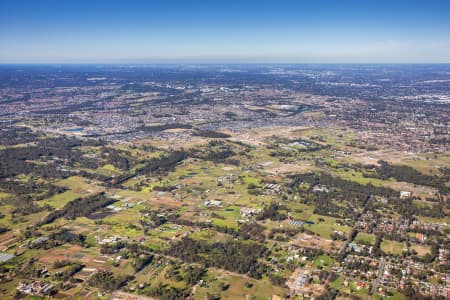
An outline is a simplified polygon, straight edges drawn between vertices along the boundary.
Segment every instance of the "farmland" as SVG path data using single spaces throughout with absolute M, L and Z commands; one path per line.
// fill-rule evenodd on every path
M 151 299 L 394 299 L 443 299 L 449 267 L 449 178 L 450 162 L 442 134 L 446 116 L 444 105 L 410 102 L 405 106 L 386 96 L 377 100 L 298 91 L 292 81 L 277 77 L 281 86 L 274 88 L 264 83 L 241 85 L 222 73 L 220 78 L 199 70 L 200 82 L 189 84 L 177 79 L 158 84 L 151 72 L 142 77 L 111 79 L 115 84 L 90 83 L 73 91 L 60 86 L 54 90 L 36 89 L 38 100 L 49 99 L 59 112 L 46 108 L 44 115 L 32 100 L 25 103 L 32 118 L 6 116 L 9 121 L 0 124 L 3 137 L 0 147 L 0 299 L 34 298 L 107 299 L 117 296 Z M 421 133 L 413 136 L 408 122 L 413 116 Z M 53 92 L 68 102 L 53 101 Z

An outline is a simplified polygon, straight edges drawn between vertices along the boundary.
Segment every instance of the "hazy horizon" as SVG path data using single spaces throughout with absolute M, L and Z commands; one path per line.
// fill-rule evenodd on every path
M 0 1 L 0 63 L 79 64 L 164 64 L 305 63 L 450 63 L 450 4 L 446 1 L 363 1 L 348 0 L 337 3 L 329 0 L 313 2 L 284 0 L 286 1 L 141 1 L 113 2 L 101 0 L 93 1 L 62 1 L 48 0 L 36 2 L 23 0 L 15 1 Z

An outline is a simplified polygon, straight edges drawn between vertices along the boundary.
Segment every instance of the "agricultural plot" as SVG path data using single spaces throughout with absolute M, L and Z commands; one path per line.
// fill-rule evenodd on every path
M 129 168 L 121 168 L 105 154 L 96 170 L 74 165 L 80 175 L 43 180 L 35 176 L 21 174 L 14 177 L 19 183 L 53 184 L 68 190 L 32 202 L 38 207 L 27 214 L 20 214 L 14 209 L 23 202 L 3 204 L 0 226 L 7 230 L 0 235 L 1 246 L 9 253 L 21 254 L 5 265 L 9 271 L 36 257 L 35 267 L 47 267 L 52 275 L 64 269 L 53 265 L 63 261 L 83 264 L 83 269 L 70 276 L 81 280 L 68 289 L 59 291 L 58 297 L 78 297 L 107 298 L 125 292 L 154 298 L 176 294 L 173 299 L 183 299 L 190 295 L 195 299 L 283 299 L 291 292 L 293 299 L 302 297 L 285 285 L 286 280 L 300 280 L 293 270 L 301 270 L 307 274 L 302 293 L 312 298 L 336 292 L 337 299 L 353 298 L 370 299 L 373 280 L 350 276 L 358 269 L 375 272 L 378 265 L 364 262 L 365 258 L 380 262 L 382 257 L 395 261 L 408 253 L 410 260 L 430 259 L 432 247 L 416 242 L 416 233 L 424 229 L 405 229 L 408 223 L 402 221 L 402 211 L 410 209 L 415 221 L 431 222 L 435 227 L 448 220 L 448 208 L 443 209 L 446 214 L 434 217 L 433 207 L 441 204 L 426 200 L 435 190 L 431 187 L 393 179 L 373 177 L 375 171 L 356 164 L 374 162 L 386 155 L 385 150 L 370 151 L 357 145 L 356 133 L 334 127 L 327 129 L 303 128 L 279 128 L 275 130 L 254 130 L 218 140 L 212 138 L 194 137 L 195 141 L 183 145 L 183 155 L 170 166 L 164 165 L 171 150 L 160 141 L 145 142 L 119 146 L 110 155 L 127 155 Z M 403 161 L 395 152 L 387 160 L 408 165 L 418 162 L 417 170 L 431 169 L 430 173 L 439 174 L 432 164 L 444 164 L 446 157 L 424 158 L 409 157 Z M 386 235 L 378 246 L 376 236 L 387 231 L 402 234 L 409 243 L 390 240 Z M 86 146 L 83 152 L 89 158 L 102 157 L 102 147 Z M 124 282 L 111 288 L 105 283 L 93 283 L 89 280 L 96 275 L 106 276 L 109 283 Z M 417 199 L 400 199 L 399 190 L 411 191 Z M 432 230 L 429 239 L 444 239 L 443 235 Z M 357 244 L 362 252 L 349 251 L 349 243 Z M 183 134 L 189 131 L 170 130 L 169 134 Z M 392 297 L 402 299 L 401 293 L 392 291 Z M 346 261 L 351 256 L 359 257 L 355 263 Z M 47 280 L 56 284 L 62 283 L 51 276 Z M 0 193 L 0 202 L 11 195 Z M 43 245 L 31 245 L 40 238 Z

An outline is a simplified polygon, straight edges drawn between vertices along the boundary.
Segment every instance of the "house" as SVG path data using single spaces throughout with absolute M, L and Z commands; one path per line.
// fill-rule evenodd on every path
M 411 197 L 412 193 L 408 191 L 400 191 L 400 198 L 403 199 Z
M 37 238 L 33 241 L 30 243 L 30 247 L 32 248 L 37 246 L 40 245 L 48 240 L 48 238 L 46 237 L 39 237 Z
M 218 200 L 211 200 L 204 202 L 204 205 L 207 207 L 220 207 L 222 205 L 222 201 Z
M 416 235 L 416 239 L 421 242 L 423 242 L 427 240 L 427 236 L 426 235 L 421 233 L 417 233 Z
M 51 284 L 43 282 L 34 281 L 30 283 L 19 283 L 17 290 L 22 293 L 34 296 L 42 296 L 49 295 L 53 292 L 54 288 L 55 287 Z
M 244 207 L 240 209 L 240 212 L 243 217 L 246 217 L 258 215 L 261 211 L 261 209 L 257 209 L 253 208 Z
M 316 193 L 323 192 L 328 193 L 328 188 L 326 186 L 322 185 L 317 185 L 313 187 L 312 191 Z

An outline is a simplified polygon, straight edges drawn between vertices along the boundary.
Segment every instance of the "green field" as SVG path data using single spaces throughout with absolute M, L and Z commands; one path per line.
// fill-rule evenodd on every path
M 362 232 L 358 232 L 358 233 L 355 239 L 356 242 L 360 242 L 364 244 L 368 244 L 373 245 L 375 244 L 375 239 L 376 239 L 375 235 L 371 234 L 369 234 Z
M 327 255 L 319 255 L 314 261 L 312 265 L 315 268 L 321 269 L 329 271 L 333 265 L 335 261 L 333 258 Z
M 244 299 L 248 298 L 258 300 L 263 300 L 270 299 L 271 296 L 276 295 L 280 296 L 284 295 L 283 289 L 274 286 L 265 280 L 258 280 L 247 278 L 243 276 L 235 275 L 227 272 L 223 272 L 216 270 L 211 270 L 206 280 L 208 287 L 197 287 L 194 295 L 194 299 L 202 300 L 206 298 L 207 294 L 220 295 L 221 299 L 233 300 L 234 299 Z M 229 287 L 225 290 L 221 287 L 224 284 L 229 284 Z
M 389 240 L 383 240 L 381 243 L 380 247 L 383 252 L 395 255 L 401 255 L 406 247 L 407 246 L 403 243 L 398 242 Z

